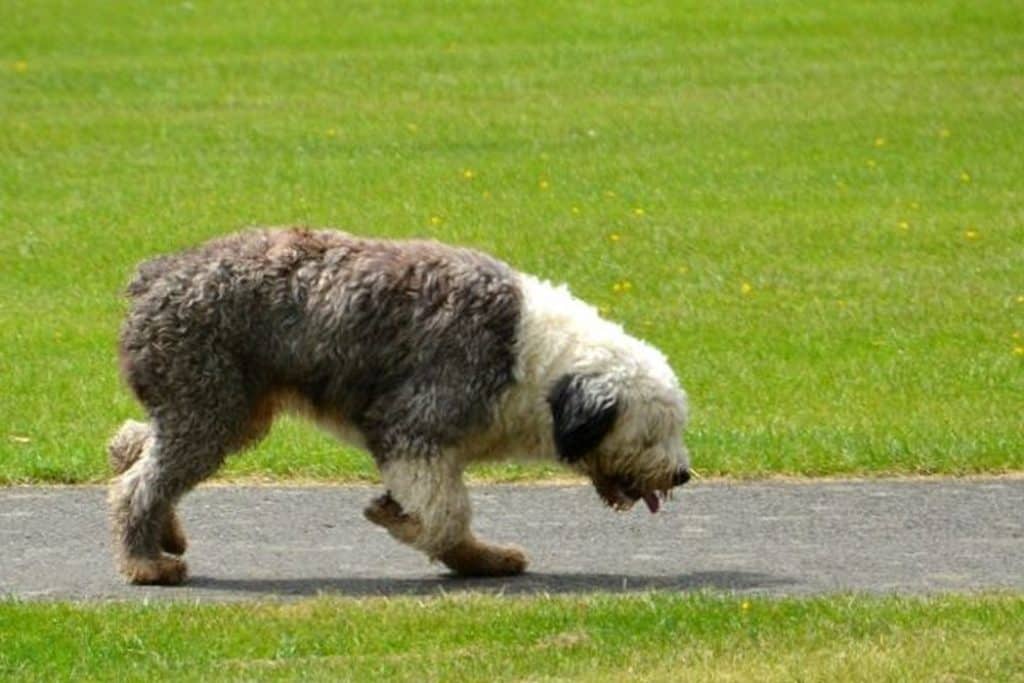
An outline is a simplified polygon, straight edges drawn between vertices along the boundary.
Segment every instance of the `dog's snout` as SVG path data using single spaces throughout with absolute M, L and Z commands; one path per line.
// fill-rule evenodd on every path
M 673 479 L 673 486 L 678 486 L 682 485 L 686 483 L 690 480 L 691 476 L 689 470 L 685 468 L 681 468 L 674 474 Z

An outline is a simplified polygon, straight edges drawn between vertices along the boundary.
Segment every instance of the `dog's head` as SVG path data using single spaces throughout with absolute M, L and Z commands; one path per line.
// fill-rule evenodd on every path
M 675 383 L 643 373 L 626 378 L 604 373 L 569 373 L 560 377 L 551 388 L 548 398 L 554 424 L 554 441 L 560 458 L 574 469 L 589 476 L 598 494 L 612 509 L 627 510 L 642 498 L 653 513 L 659 509 L 660 503 L 673 488 L 690 480 L 690 462 L 682 437 L 687 415 L 685 394 Z

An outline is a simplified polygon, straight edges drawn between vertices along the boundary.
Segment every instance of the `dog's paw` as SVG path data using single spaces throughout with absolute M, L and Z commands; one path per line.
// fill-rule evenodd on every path
M 364 510 L 364 516 L 370 521 L 381 526 L 388 527 L 401 522 L 402 518 L 406 516 L 398 502 L 391 496 L 390 491 L 372 500 Z
M 463 542 L 438 557 L 442 562 L 460 576 L 490 577 L 509 576 L 523 573 L 528 566 L 529 560 L 524 551 L 518 547 L 491 545 L 472 539 Z
M 372 500 L 364 510 L 364 516 L 370 521 L 387 529 L 390 534 L 398 540 L 405 543 L 412 543 L 420 534 L 422 530 L 422 524 L 418 517 L 405 513 L 400 505 L 388 492 Z
M 138 585 L 178 585 L 184 582 L 187 576 L 187 564 L 178 558 L 162 557 L 158 559 L 151 559 L 131 558 L 124 562 L 123 571 L 129 582 Z

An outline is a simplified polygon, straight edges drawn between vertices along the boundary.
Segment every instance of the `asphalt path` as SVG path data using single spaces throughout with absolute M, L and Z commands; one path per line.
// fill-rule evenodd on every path
M 380 490 L 367 487 L 202 487 L 187 497 L 180 508 L 191 545 L 187 554 L 192 578 L 180 588 L 126 586 L 113 569 L 102 487 L 0 488 L 0 595 L 26 599 L 85 599 L 210 601 L 289 598 L 320 595 L 416 595 L 472 591 L 519 594 L 705 590 L 780 595 L 856 592 L 912 594 L 1024 589 L 1024 479 L 782 483 L 695 483 L 684 488 L 654 516 L 641 504 L 628 513 L 615 513 L 602 506 L 589 486 L 473 486 L 477 534 L 489 540 L 519 544 L 532 557 L 528 574 L 504 579 L 458 579 L 363 519 L 361 509 Z

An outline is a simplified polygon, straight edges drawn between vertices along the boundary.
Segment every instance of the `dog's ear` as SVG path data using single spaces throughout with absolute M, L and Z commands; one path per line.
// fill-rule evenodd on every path
M 612 428 L 619 411 L 618 399 L 613 387 L 605 378 L 595 375 L 566 374 L 560 377 L 549 392 L 548 401 L 552 411 L 555 443 L 560 457 L 570 463 L 577 461 L 595 448 Z

